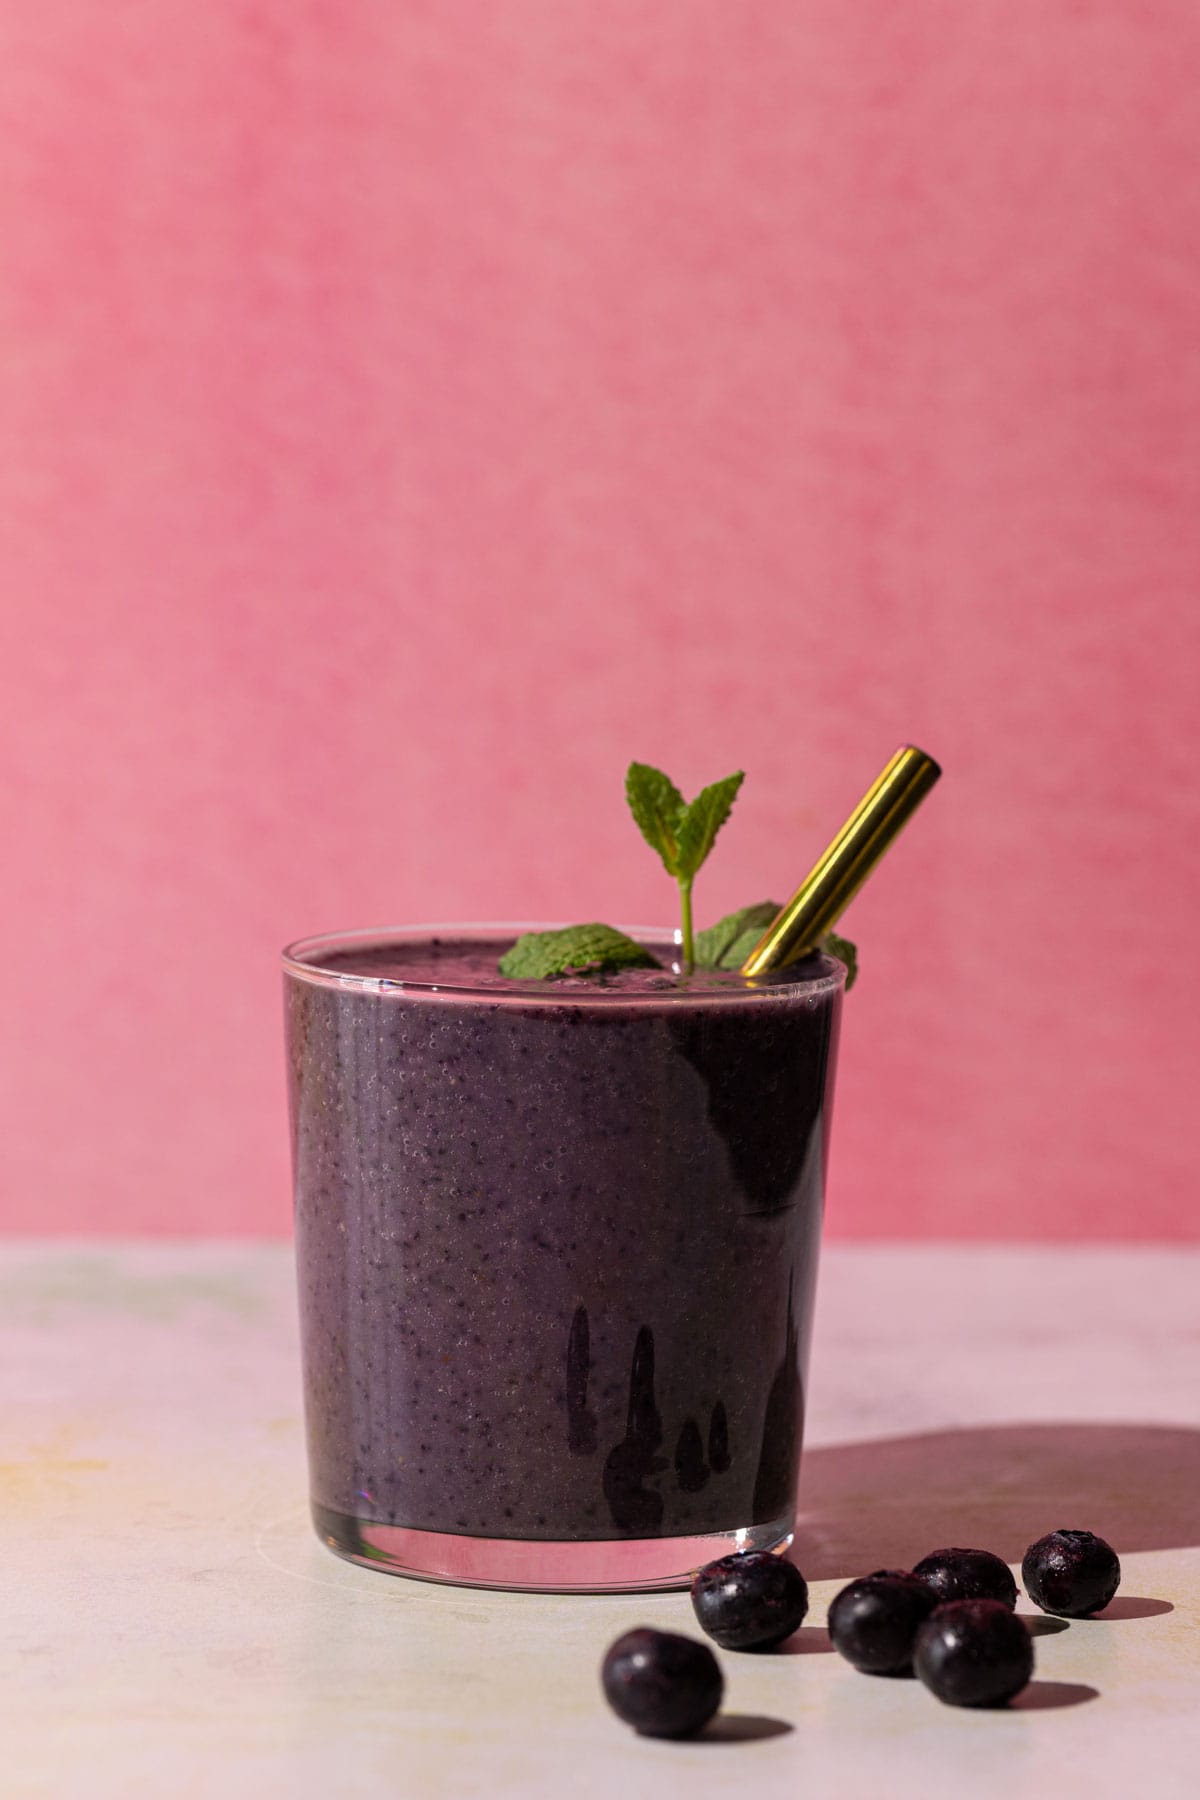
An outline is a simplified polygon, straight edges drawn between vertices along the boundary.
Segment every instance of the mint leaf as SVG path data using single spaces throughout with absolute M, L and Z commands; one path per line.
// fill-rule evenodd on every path
M 741 908 L 717 921 L 714 925 L 697 933 L 695 941 L 696 962 L 704 968 L 737 968 L 780 910 L 777 904 L 769 900 Z M 734 958 L 731 950 L 752 933 L 753 937 L 746 951 Z
M 842 962 L 847 969 L 846 992 L 852 988 L 858 976 L 858 961 L 856 944 L 829 930 L 820 939 L 817 947 L 826 954 Z
M 695 936 L 696 962 L 703 967 L 733 970 L 740 968 L 780 909 L 775 902 L 765 901 L 736 910 Z M 845 964 L 847 971 L 846 991 L 851 988 L 857 978 L 857 950 L 854 943 L 831 931 L 820 937 L 817 948 Z
M 499 973 L 513 979 L 544 979 L 568 973 L 590 973 L 625 967 L 659 967 L 651 954 L 625 934 L 606 924 L 589 923 L 550 931 L 523 934 L 499 961 Z
M 631 761 L 626 776 L 626 797 L 635 821 L 648 844 L 660 855 L 668 874 L 676 877 L 680 874 L 678 856 L 678 833 L 687 808 L 682 796 L 665 774 L 651 765 Z
M 730 944 L 720 967 L 734 971 L 740 970 L 743 964 L 760 941 L 765 927 L 753 926 L 743 932 Z
M 717 833 L 728 817 L 744 778 L 744 773 L 739 771 L 724 779 L 705 788 L 686 808 L 678 827 L 676 875 L 682 878 L 692 878 L 700 869 L 712 848 Z

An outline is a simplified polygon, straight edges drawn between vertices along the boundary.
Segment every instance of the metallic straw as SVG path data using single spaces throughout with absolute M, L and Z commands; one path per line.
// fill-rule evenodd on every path
M 740 972 L 746 976 L 757 976 L 796 961 L 814 948 L 822 934 L 830 929 L 913 812 L 941 775 L 941 767 L 921 750 L 908 745 L 897 751 L 788 903 L 781 910 L 744 963 Z

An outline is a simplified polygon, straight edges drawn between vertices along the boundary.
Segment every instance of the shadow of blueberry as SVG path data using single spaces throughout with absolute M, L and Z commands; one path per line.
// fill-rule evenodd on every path
M 1008 1711 L 1034 1711 L 1067 1708 L 1084 1704 L 1099 1698 L 1099 1690 L 1089 1684 L 1034 1679 L 1009 1704 Z
M 698 1737 L 693 1741 L 700 1744 L 733 1743 L 774 1738 L 791 1733 L 794 1729 L 793 1725 L 783 1720 L 763 1715 L 727 1713 L 717 1715 Z
M 1045 1615 L 1020 1613 L 1019 1615 L 1032 1637 L 1048 1636 L 1055 1635 L 1069 1628 L 1070 1621 Z
M 1103 1610 L 1080 1622 L 1087 1623 L 1096 1620 L 1103 1622 L 1137 1619 L 1160 1616 L 1175 1611 L 1173 1604 L 1161 1599 L 1130 1595 L 1118 1595 Z
M 774 1654 L 801 1655 L 832 1653 L 833 1647 L 828 1631 L 824 1627 L 811 1625 L 803 1625 L 788 1638 L 776 1646 Z

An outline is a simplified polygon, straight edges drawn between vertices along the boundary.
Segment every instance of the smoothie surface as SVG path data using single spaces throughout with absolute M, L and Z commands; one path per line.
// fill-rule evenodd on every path
M 686 1000 L 700 996 L 737 998 L 834 978 L 840 965 L 817 953 L 784 969 L 749 980 L 736 971 L 697 969 L 684 977 L 674 960 L 679 950 L 669 938 L 640 937 L 662 966 L 556 977 L 543 980 L 514 980 L 500 974 L 496 964 L 515 939 L 498 933 L 493 939 L 460 935 L 406 937 L 382 932 L 363 935 L 361 942 L 310 940 L 294 948 L 293 959 L 315 973 L 416 987 L 477 993 L 484 989 L 496 997 L 536 994 L 547 999 L 586 1001 L 590 998 Z

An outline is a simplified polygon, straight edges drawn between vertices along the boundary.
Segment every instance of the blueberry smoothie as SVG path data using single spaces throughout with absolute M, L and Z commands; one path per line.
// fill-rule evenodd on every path
M 514 983 L 496 971 L 514 932 L 348 934 L 292 946 L 285 959 L 296 1232 L 313 1519 L 331 1548 L 381 1566 L 448 1579 L 546 1587 L 660 1585 L 697 1565 L 687 1544 L 720 1537 L 745 1548 L 783 1543 L 791 1533 L 844 968 L 823 955 L 754 982 L 716 971 L 679 976 L 670 940 L 647 940 L 663 967 Z M 599 1547 L 642 1545 L 641 1579 Z M 524 1546 L 525 1563 L 505 1561 L 504 1546 Z

